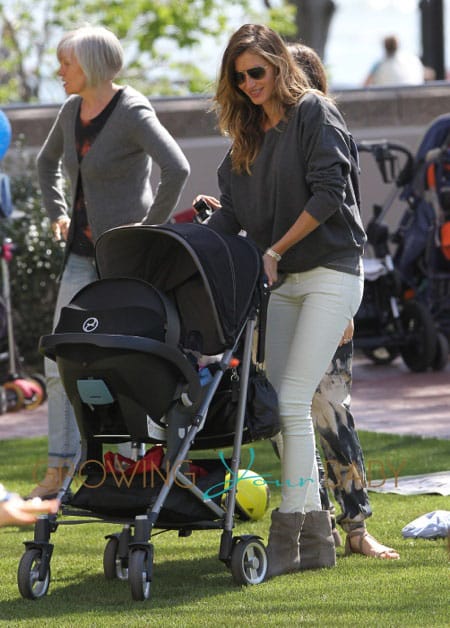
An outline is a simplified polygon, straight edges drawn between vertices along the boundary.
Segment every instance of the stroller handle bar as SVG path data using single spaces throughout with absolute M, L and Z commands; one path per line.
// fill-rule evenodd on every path
M 379 140 L 374 142 L 362 141 L 357 144 L 359 153 L 368 152 L 374 156 L 382 177 L 384 183 L 388 183 L 395 182 L 396 187 L 400 188 L 412 180 L 414 159 L 412 152 L 408 147 L 402 144 L 390 142 L 386 140 Z M 396 174 L 396 166 L 398 162 L 399 155 L 403 155 L 406 158 L 403 166 L 398 174 Z

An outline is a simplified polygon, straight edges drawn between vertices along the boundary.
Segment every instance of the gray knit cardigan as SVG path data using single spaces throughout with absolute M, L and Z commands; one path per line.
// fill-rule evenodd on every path
M 175 207 L 190 171 L 189 163 L 175 140 L 159 121 L 151 104 L 142 94 L 130 87 L 125 87 L 117 104 L 89 151 L 79 165 L 75 142 L 75 125 L 81 101 L 80 96 L 70 96 L 62 106 L 37 159 L 38 176 L 45 208 L 52 221 L 70 212 L 64 188 L 66 173 L 71 190 L 75 192 L 79 173 L 82 178 L 88 221 L 92 230 L 94 241 L 105 231 L 116 226 L 132 223 L 158 224 L 167 221 Z M 161 168 L 160 181 L 154 196 L 151 185 L 150 178 L 153 160 Z

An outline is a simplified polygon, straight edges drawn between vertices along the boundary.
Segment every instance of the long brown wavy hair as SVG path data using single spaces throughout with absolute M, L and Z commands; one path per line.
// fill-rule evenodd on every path
M 219 128 L 222 134 L 230 137 L 232 141 L 231 159 L 233 170 L 241 174 L 251 172 L 251 166 L 259 151 L 264 136 L 263 125 L 265 114 L 262 107 L 254 105 L 248 97 L 238 87 L 235 80 L 235 60 L 246 51 L 260 56 L 275 69 L 274 99 L 278 104 L 281 116 L 287 115 L 290 108 L 296 104 L 306 92 L 311 91 L 307 78 L 303 71 L 295 62 L 286 45 L 278 34 L 267 26 L 255 24 L 244 24 L 232 36 L 223 55 L 217 87 L 213 102 L 213 109 L 217 112 Z

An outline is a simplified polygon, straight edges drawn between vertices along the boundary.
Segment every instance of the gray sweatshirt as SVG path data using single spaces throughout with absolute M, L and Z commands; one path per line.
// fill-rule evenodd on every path
M 130 87 L 125 87 L 117 104 L 91 148 L 79 165 L 75 143 L 75 124 L 81 101 L 80 96 L 70 96 L 62 106 L 51 130 L 37 158 L 38 175 L 45 207 L 52 222 L 68 212 L 64 190 L 64 180 L 62 166 L 69 179 L 71 189 L 75 192 L 78 176 L 81 171 L 88 220 L 95 241 L 104 231 L 117 226 L 144 221 L 147 225 L 166 222 L 175 207 L 190 171 L 189 163 L 175 140 L 160 123 L 152 106 L 142 94 Z M 154 197 L 150 180 L 152 161 L 156 162 L 161 169 L 160 182 Z
M 317 229 L 287 251 L 279 264 L 280 272 L 301 272 L 320 266 L 354 274 L 360 273 L 365 234 L 350 175 L 352 164 L 350 153 L 351 139 L 342 117 L 336 107 L 327 99 L 312 93 L 304 96 L 298 105 L 289 112 L 287 120 L 266 132 L 261 149 L 251 169 L 251 175 L 232 172 L 230 154 L 226 155 L 218 170 L 222 209 L 213 214 L 208 225 L 216 230 L 231 233 L 244 229 L 262 251 L 274 244 L 288 231 L 303 210 L 307 210 L 320 224 Z

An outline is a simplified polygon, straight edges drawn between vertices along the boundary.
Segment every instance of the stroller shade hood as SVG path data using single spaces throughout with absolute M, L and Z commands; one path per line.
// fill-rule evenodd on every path
M 119 227 L 105 232 L 97 241 L 95 250 L 97 269 L 101 279 L 124 277 L 144 280 L 171 298 L 178 308 L 181 322 L 181 342 L 184 347 L 208 355 L 218 354 L 235 342 L 244 322 L 259 301 L 262 273 L 261 255 L 255 245 L 247 238 L 220 234 L 204 225 L 183 223 L 155 226 L 134 226 Z

